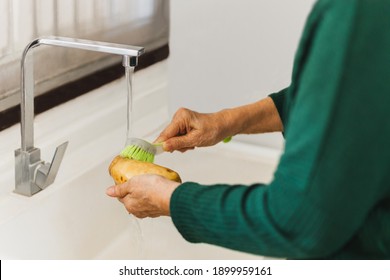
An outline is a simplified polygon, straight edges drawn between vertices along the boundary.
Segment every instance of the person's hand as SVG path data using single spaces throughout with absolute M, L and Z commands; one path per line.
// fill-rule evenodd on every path
M 170 215 L 170 210 L 169 206 L 172 193 L 178 187 L 179 183 L 167 179 L 161 176 L 148 174 L 146 175 L 140 175 L 132 178 L 124 184 L 112 186 L 107 189 L 106 194 L 112 197 L 116 197 L 119 201 L 123 203 L 128 212 L 139 218 L 151 217 L 168 216 Z
M 202 147 L 215 145 L 227 137 L 239 134 L 250 134 L 280 131 L 284 131 L 283 124 L 276 107 L 273 101 L 269 96 L 259 101 L 249 104 L 229 109 L 225 109 L 215 113 L 206 114 L 200 113 L 183 108 L 179 109 L 175 114 L 170 124 L 166 127 L 155 141 L 155 143 L 163 143 L 164 150 L 170 152 L 178 150 L 183 152 L 196 147 Z
M 228 126 L 223 111 L 209 114 L 198 113 L 181 107 L 175 114 L 171 122 L 161 133 L 154 143 L 159 143 L 163 142 L 163 147 L 165 151 L 169 151 L 171 152 L 177 150 L 182 152 L 199 147 L 211 146 L 216 144 L 228 136 Z

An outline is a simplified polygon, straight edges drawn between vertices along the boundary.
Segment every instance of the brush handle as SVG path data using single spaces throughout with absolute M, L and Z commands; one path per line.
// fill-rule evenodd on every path
M 223 143 L 228 143 L 232 140 L 232 136 L 228 136 L 230 137 L 226 137 L 223 141 Z

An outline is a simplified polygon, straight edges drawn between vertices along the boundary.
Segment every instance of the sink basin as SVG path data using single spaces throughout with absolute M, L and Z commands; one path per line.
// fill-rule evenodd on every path
M 120 202 L 105 195 L 105 189 L 113 183 L 106 170 L 111 158 L 103 160 L 93 168 L 74 179 L 66 181 L 64 186 L 45 190 L 30 198 L 12 194 L 1 202 L 3 210 L 7 205 L 19 208 L 17 212 L 0 224 L 0 257 L 8 259 L 214 259 L 225 258 L 229 259 L 256 258 L 260 257 L 203 244 L 190 244 L 181 237 L 169 217 L 139 220 L 128 214 Z M 160 164 L 169 167 L 179 172 L 185 181 L 196 181 L 207 184 L 225 182 L 232 183 L 241 183 L 266 182 L 271 180 L 276 161 L 261 162 L 264 158 L 256 158 L 248 146 L 232 143 L 227 145 L 193 151 L 185 153 L 164 154 L 155 159 Z M 247 149 L 249 156 L 242 152 L 243 148 Z

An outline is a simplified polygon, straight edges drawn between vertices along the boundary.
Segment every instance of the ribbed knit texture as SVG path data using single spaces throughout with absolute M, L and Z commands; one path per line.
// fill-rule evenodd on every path
M 282 118 L 285 129 L 285 151 L 274 175 L 274 179 L 269 185 L 233 186 L 223 184 L 208 186 L 187 182 L 175 190 L 171 199 L 171 213 L 173 221 L 184 238 L 191 242 L 204 242 L 261 255 L 299 259 L 325 258 L 344 259 L 390 259 L 390 134 L 389 108 L 390 104 L 390 0 L 319 0 L 308 19 L 295 59 L 291 85 L 279 96 L 285 96 L 275 103 Z
M 286 95 L 288 93 L 289 89 L 290 88 L 286 88 L 276 93 L 273 93 L 268 96 L 271 97 L 278 111 L 278 113 L 282 121 L 282 123 L 285 123 L 285 112 L 284 108 Z

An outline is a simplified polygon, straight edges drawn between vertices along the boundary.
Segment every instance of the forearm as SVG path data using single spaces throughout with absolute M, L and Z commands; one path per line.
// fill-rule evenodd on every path
M 227 129 L 226 135 L 247 134 L 251 134 L 273 132 L 283 132 L 283 125 L 277 109 L 273 101 L 270 97 L 268 97 L 257 102 L 235 108 L 227 109 L 220 111 L 219 114 L 223 115 Z

